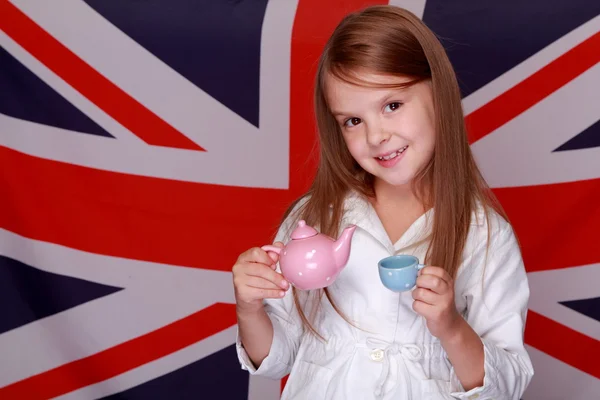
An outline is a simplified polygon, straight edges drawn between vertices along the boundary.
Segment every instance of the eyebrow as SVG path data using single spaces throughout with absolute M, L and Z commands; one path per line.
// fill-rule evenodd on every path
M 351 115 L 343 112 L 333 111 L 332 110 L 332 115 L 337 118 L 338 117 L 342 116 L 346 116 Z

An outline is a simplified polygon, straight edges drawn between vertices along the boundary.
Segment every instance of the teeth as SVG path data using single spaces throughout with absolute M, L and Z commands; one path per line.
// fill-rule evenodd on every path
M 386 156 L 380 157 L 378 157 L 378 159 L 383 160 L 390 160 L 396 157 L 400 154 L 401 154 L 407 149 L 408 145 L 407 145 L 393 153 Z

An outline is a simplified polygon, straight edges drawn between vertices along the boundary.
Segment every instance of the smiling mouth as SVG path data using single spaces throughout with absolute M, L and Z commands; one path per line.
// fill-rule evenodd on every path
M 384 161 L 390 160 L 395 158 L 404 152 L 408 147 L 408 145 L 392 153 L 385 156 L 375 157 L 378 159 Z

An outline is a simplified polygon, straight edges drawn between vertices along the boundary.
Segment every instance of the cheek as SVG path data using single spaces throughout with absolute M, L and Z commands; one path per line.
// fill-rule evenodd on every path
M 427 126 L 423 132 L 422 133 L 422 137 L 421 141 L 426 152 L 432 152 L 435 142 L 435 133 L 433 129 L 433 127 Z
M 344 135 L 344 140 L 348 149 L 351 154 L 355 159 L 361 157 L 362 153 L 363 151 L 364 153 L 364 146 L 361 145 L 360 140 L 359 141 L 357 135 Z
M 427 140 L 426 138 L 427 149 L 428 153 L 432 154 L 434 152 L 435 142 L 435 131 L 433 125 L 428 128 L 430 129 L 427 133 Z
M 429 146 L 431 151 L 433 151 L 433 149 L 435 142 L 435 121 L 434 117 L 433 112 L 431 112 L 427 121 L 427 123 L 425 127 L 426 141 L 427 145 Z
M 433 125 L 428 122 L 430 121 L 421 121 L 424 123 L 415 124 L 413 131 L 412 139 L 415 145 L 417 145 L 420 152 L 426 154 L 432 153 L 434 148 L 435 142 L 435 133 Z

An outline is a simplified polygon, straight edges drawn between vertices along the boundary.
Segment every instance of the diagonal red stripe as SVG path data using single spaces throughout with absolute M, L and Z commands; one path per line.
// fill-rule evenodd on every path
M 600 179 L 588 180 L 557 184 L 493 189 L 505 209 L 520 241 L 525 265 L 529 272 L 592 264 L 600 262 L 600 248 L 598 244 L 598 226 L 600 226 L 600 208 L 595 200 L 600 198 Z
M 572 80 L 596 64 L 600 61 L 600 31 L 570 50 L 529 77 L 483 106 L 469 114 L 466 118 L 466 122 L 469 132 L 469 138 L 471 143 L 475 142 L 505 124 Z
M 599 379 L 600 379 L 600 364 L 594 355 L 600 354 L 600 342 L 588 336 L 582 334 L 533 311 L 529 310 L 527 321 L 527 326 L 525 332 L 525 342 L 541 351 L 574 367 Z
M 103 76 L 44 30 L 15 6 L 6 0 L 0 0 L 0 29 L 14 40 L 22 47 L 70 85 L 125 127 L 147 143 L 153 145 L 203 151 L 203 149 Z
M 218 303 L 162 328 L 85 358 L 78 360 L 0 388 L 0 399 L 14 399 L 43 400 L 66 394 L 77 389 L 103 381 L 173 353 L 215 334 L 236 324 L 235 305 Z

